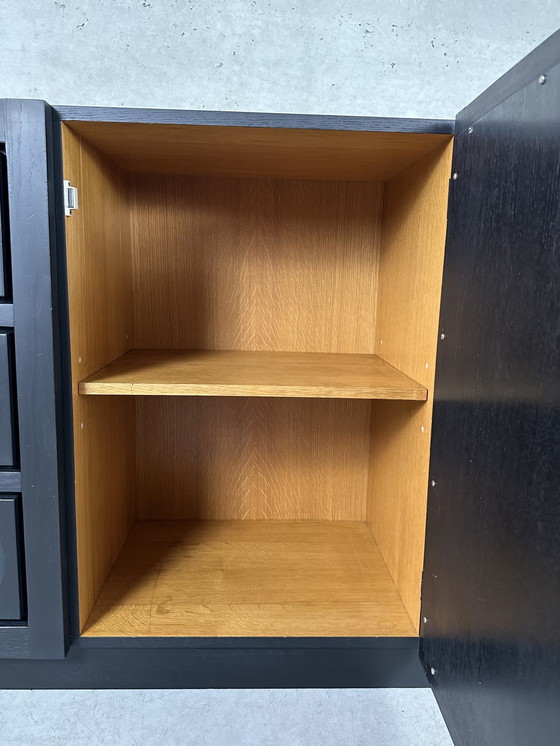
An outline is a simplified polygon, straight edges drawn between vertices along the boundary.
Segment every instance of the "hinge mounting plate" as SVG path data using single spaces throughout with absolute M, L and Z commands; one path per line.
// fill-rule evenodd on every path
M 63 184 L 64 186 L 64 200 L 65 216 L 71 216 L 73 210 L 78 209 L 78 188 L 71 185 L 69 180 L 64 180 Z

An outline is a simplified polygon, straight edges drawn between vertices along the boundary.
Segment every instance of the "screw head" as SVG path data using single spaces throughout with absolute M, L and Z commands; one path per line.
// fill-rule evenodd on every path
M 458 178 L 458 172 L 454 172 L 452 175 L 452 179 L 455 180 L 459 179 Z
M 431 481 L 431 486 L 434 487 L 436 486 L 436 481 L 432 480 Z
M 468 129 L 468 134 L 472 134 L 474 130 L 475 129 L 471 126 L 469 126 Z
M 431 667 L 430 670 L 431 675 L 434 676 L 435 676 L 436 672 L 436 669 L 433 667 Z
M 538 82 L 540 85 L 544 85 L 545 84 L 547 80 L 547 76 L 545 74 L 541 74 L 538 78 Z
M 444 340 L 446 335 L 444 334 L 446 333 L 441 333 L 440 335 L 440 339 L 443 340 Z
M 428 618 L 425 616 L 424 615 L 423 620 L 423 621 L 425 625 L 428 621 Z

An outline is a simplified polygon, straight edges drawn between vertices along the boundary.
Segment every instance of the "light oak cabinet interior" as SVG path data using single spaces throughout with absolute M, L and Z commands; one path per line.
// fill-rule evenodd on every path
M 443 135 L 77 122 L 63 126 L 64 177 L 79 189 L 80 206 L 66 221 L 71 352 L 80 623 L 85 636 L 409 636 L 418 634 L 433 391 L 452 140 Z

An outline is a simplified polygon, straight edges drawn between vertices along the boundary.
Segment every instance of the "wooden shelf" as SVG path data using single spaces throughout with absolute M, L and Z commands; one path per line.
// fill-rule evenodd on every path
M 133 350 L 79 383 L 79 393 L 85 395 L 239 396 L 264 397 L 347 398 L 426 401 L 428 390 L 374 355 L 276 352 L 154 350 Z
M 87 636 L 192 636 L 196 637 L 275 636 L 313 637 L 352 636 L 417 636 L 413 626 L 367 525 L 359 522 L 309 521 L 140 521 L 134 525 L 82 633 Z

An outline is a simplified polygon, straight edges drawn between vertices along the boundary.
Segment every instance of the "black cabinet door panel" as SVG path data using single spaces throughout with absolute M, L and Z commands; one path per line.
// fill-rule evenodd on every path
M 422 611 L 422 656 L 455 743 L 476 746 L 550 746 L 560 743 L 560 36 L 559 32 L 459 115 L 457 119 L 442 300 L 434 412 Z

